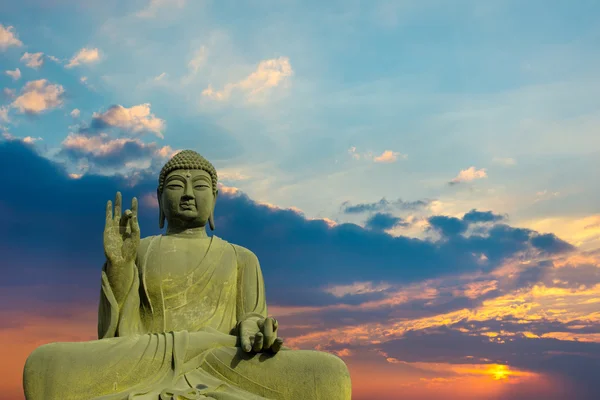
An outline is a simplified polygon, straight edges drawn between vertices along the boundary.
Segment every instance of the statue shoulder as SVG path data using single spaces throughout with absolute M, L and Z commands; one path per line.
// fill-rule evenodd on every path
M 140 242 L 138 246 L 138 257 L 143 257 L 148 249 L 151 242 L 153 238 L 160 236 L 161 235 L 155 235 L 151 236 L 148 236 L 140 239 Z
M 237 256 L 238 266 L 253 265 L 258 265 L 259 263 L 257 256 L 250 250 L 242 246 L 234 244 L 231 244 Z

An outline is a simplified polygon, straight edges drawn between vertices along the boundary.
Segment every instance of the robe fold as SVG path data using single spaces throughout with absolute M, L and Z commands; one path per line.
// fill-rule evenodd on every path
M 152 236 L 141 241 L 132 284 L 120 307 L 106 274 L 106 263 L 103 269 L 99 309 L 98 330 L 99 340 L 76 343 L 52 343 L 36 349 L 27 360 L 24 372 L 24 389 L 27 400 L 80 400 L 84 399 L 107 400 L 188 400 L 208 398 L 221 400 L 350 399 L 349 375 L 343 362 L 333 355 L 314 351 L 291 351 L 284 348 L 277 355 L 244 353 L 238 346 L 237 324 L 247 318 L 265 318 L 267 314 L 263 277 L 256 255 L 247 250 L 212 235 L 205 254 L 191 257 L 183 262 L 174 258 L 187 252 L 177 251 L 177 243 L 162 236 Z

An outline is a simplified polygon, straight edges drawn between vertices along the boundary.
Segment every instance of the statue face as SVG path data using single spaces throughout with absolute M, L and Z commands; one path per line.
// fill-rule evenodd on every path
M 211 177 L 208 173 L 202 170 L 181 170 L 175 170 L 168 174 L 165 180 L 161 197 L 161 205 L 166 218 L 169 224 L 174 224 L 186 227 L 196 227 L 205 226 L 213 210 L 216 198 L 213 194 Z

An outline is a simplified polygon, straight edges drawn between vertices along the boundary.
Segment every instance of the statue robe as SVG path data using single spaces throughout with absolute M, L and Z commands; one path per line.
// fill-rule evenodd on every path
M 128 293 L 120 307 L 103 268 L 98 327 L 99 340 L 79 343 L 52 343 L 36 349 L 27 360 L 24 372 L 24 387 L 27 400 L 77 399 L 116 400 L 176 399 L 185 400 L 211 398 L 220 400 L 309 399 L 350 399 L 350 383 L 347 368 L 340 359 L 330 354 L 313 351 L 291 351 L 284 348 L 277 354 L 247 354 L 238 347 L 237 323 L 248 318 L 265 318 L 267 314 L 263 279 L 258 261 L 252 252 L 213 236 L 205 254 L 190 258 L 191 267 L 176 269 L 176 242 L 163 241 L 163 235 L 142 239 L 136 262 L 134 278 Z

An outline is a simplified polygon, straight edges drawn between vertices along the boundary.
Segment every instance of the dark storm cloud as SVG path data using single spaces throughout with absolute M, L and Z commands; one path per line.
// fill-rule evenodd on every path
M 409 226 L 410 224 L 401 218 L 388 213 L 375 213 L 368 218 L 365 223 L 365 227 L 370 230 L 383 231 L 399 226 Z
M 486 211 L 484 212 L 473 209 L 464 215 L 462 219 L 466 222 L 469 223 L 493 222 L 497 222 L 506 219 L 506 216 L 495 214 L 491 211 Z
M 449 237 L 458 235 L 464 233 L 468 227 L 468 223 L 463 220 L 454 217 L 442 216 L 434 216 L 427 219 L 432 229 L 436 230 L 444 236 Z
M 341 208 L 342 212 L 349 214 L 356 214 L 370 212 L 386 211 L 391 209 L 410 210 L 414 210 L 428 206 L 433 201 L 428 199 L 412 201 L 404 201 L 400 199 L 392 201 L 383 198 L 377 202 L 371 203 L 362 203 L 353 205 L 349 202 L 342 203 Z
M 216 234 L 231 242 L 250 248 L 259 256 L 264 273 L 270 302 L 301 305 L 314 304 L 318 297 L 326 304 L 334 302 L 351 303 L 350 297 L 339 299 L 326 294 L 316 295 L 319 289 L 329 284 L 349 284 L 362 281 L 411 282 L 438 276 L 493 268 L 522 251 L 535 251 L 537 247 L 552 252 L 567 251 L 571 246 L 555 238 L 534 243 L 537 233 L 504 225 L 493 225 L 487 235 L 466 237 L 454 233 L 463 229 L 447 228 L 452 224 L 460 227 L 469 224 L 463 220 L 441 217 L 434 221 L 448 239 L 437 242 L 405 237 L 393 237 L 385 233 L 366 229 L 353 224 L 343 224 L 331 227 L 321 220 L 308 220 L 294 211 L 275 209 L 258 204 L 243 194 L 224 194 L 218 199 L 216 211 Z M 156 191 L 156 176 L 149 174 L 141 175 L 135 187 L 120 178 L 87 175 L 78 180 L 70 179 L 60 166 L 39 156 L 32 149 L 16 142 L 2 142 L 0 146 L 0 170 L 5 171 L 0 206 L 4 211 L 0 228 L 1 245 L 5 254 L 2 266 L 5 285 L 51 276 L 57 283 L 72 269 L 89 270 L 90 280 L 81 284 L 96 285 L 103 259 L 102 242 L 105 203 L 119 190 L 123 192 L 125 207 L 130 204 L 132 196 L 141 197 Z M 143 236 L 158 234 L 157 210 L 142 203 L 140 207 L 140 224 Z M 52 268 L 61 272 L 53 275 L 46 273 L 24 275 L 17 269 L 11 267 L 6 261 L 24 263 L 29 259 L 41 272 Z M 474 253 L 488 256 L 487 264 L 482 266 Z

